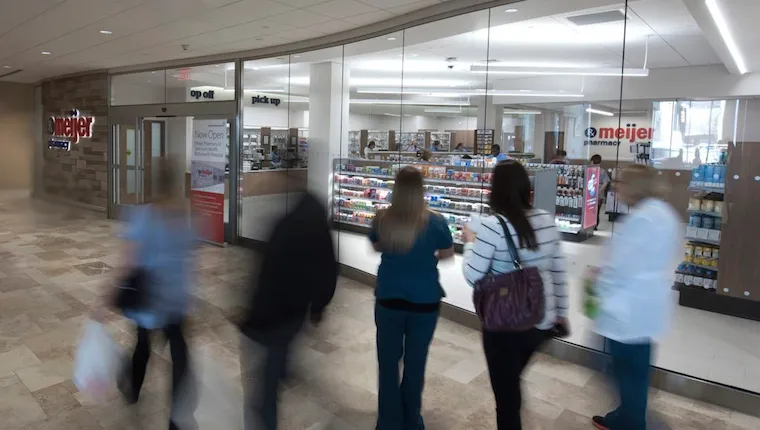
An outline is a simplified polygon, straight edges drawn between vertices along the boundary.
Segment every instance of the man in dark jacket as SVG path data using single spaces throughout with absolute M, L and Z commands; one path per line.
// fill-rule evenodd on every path
M 241 331 L 250 340 L 260 345 L 265 352 L 264 363 L 257 376 L 258 389 L 253 392 L 246 380 L 249 372 L 243 371 L 243 383 L 246 394 L 245 429 L 260 428 L 254 423 L 261 423 L 266 430 L 275 430 L 277 426 L 277 401 L 280 383 L 284 379 L 292 342 L 301 329 L 308 315 L 314 324 L 321 322 L 323 311 L 334 295 L 338 273 L 338 267 L 326 209 L 314 195 L 306 193 L 292 210 L 275 224 L 263 255 L 248 312 L 241 325 Z M 254 358 L 244 352 L 241 356 L 241 367 L 248 369 Z M 241 344 L 241 350 L 246 351 L 245 346 Z

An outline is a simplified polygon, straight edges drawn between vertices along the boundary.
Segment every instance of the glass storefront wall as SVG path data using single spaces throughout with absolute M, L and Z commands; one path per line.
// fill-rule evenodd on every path
M 632 80 L 646 81 L 654 69 L 674 66 L 668 56 L 659 51 L 664 41 L 652 35 L 645 21 L 654 11 L 652 2 L 641 2 L 640 7 L 567 10 L 549 17 L 516 15 L 499 8 L 461 16 L 345 46 L 341 72 L 344 79 L 343 97 L 349 97 L 347 121 L 343 111 L 340 152 L 335 157 L 331 200 L 342 264 L 375 275 L 380 257 L 371 250 L 365 235 L 376 210 L 388 204 L 388 192 L 395 169 L 406 164 L 419 164 L 428 179 L 428 192 L 432 205 L 446 217 L 456 238 L 468 215 L 487 208 L 487 176 L 491 164 L 479 156 L 498 144 L 502 151 L 524 159 L 536 172 L 546 167 L 542 164 L 566 154 L 570 165 L 585 166 L 592 155 L 602 155 L 603 167 L 614 180 L 619 168 L 632 163 L 648 163 L 661 170 L 672 188 L 668 201 L 682 214 L 686 233 L 692 170 L 700 165 L 723 162 L 737 121 L 742 122 L 736 111 L 726 108 L 736 101 L 698 99 L 698 95 L 682 94 L 682 99 L 658 100 L 624 92 Z M 760 375 L 751 373 L 756 359 L 734 339 L 758 327 L 756 322 L 677 305 L 681 292 L 673 290 L 673 327 L 660 345 L 654 365 L 664 369 L 760 393 Z M 613 187 L 601 213 L 599 229 L 579 243 L 570 239 L 561 245 L 568 258 L 573 333 L 568 342 L 603 351 L 606 343 L 592 331 L 592 324 L 580 312 L 582 269 L 603 263 L 604 244 L 614 235 L 614 215 L 628 211 L 616 201 Z M 577 233 L 592 233 L 595 220 L 580 220 L 566 202 L 583 191 L 561 183 L 554 188 L 558 225 L 571 237 Z M 471 290 L 461 275 L 461 260 L 458 256 L 455 263 L 440 268 L 447 304 L 472 312 Z M 417 150 L 434 149 L 431 161 L 419 160 Z M 585 23 L 588 17 L 595 17 L 601 22 Z M 709 344 L 706 355 L 696 352 Z M 462 154 L 473 158 L 463 164 Z M 460 142 L 464 153 L 455 153 Z M 536 2 L 526 1 L 522 10 Z
M 235 63 L 221 63 L 217 64 L 122 74 L 111 76 L 111 106 L 139 105 L 173 103 L 226 101 L 235 100 Z
M 751 235 L 738 233 L 754 226 L 750 217 L 760 209 L 748 193 L 760 179 L 754 112 L 760 108 L 758 100 L 698 95 L 659 70 L 720 63 L 691 18 L 675 0 L 626 2 L 626 7 L 603 0 L 584 2 L 588 9 L 557 1 L 551 16 L 539 11 L 542 0 L 527 0 L 512 6 L 483 10 L 332 48 L 243 62 L 239 166 L 239 238 L 266 241 L 268 224 L 307 188 L 322 194 L 334 220 L 340 263 L 374 276 L 381 258 L 371 248 L 365 235 L 377 210 L 388 204 L 393 175 L 401 165 L 418 164 L 425 174 L 430 205 L 444 215 L 456 240 L 473 213 L 487 213 L 489 172 L 495 161 L 487 155 L 500 152 L 524 160 L 534 178 L 535 205 L 553 210 L 564 239 L 562 248 L 567 257 L 573 344 L 603 352 L 605 344 L 581 312 L 583 268 L 604 263 L 604 245 L 615 233 L 616 219 L 629 210 L 615 198 L 614 182 L 619 169 L 631 163 L 648 163 L 659 169 L 672 188 L 667 199 L 683 218 L 684 235 L 711 235 L 684 247 L 701 245 L 702 259 L 674 262 L 673 327 L 659 345 L 655 366 L 693 377 L 760 393 L 758 322 L 718 314 L 750 309 L 758 280 L 745 269 L 756 247 Z M 591 156 L 599 154 L 613 183 L 598 222 L 577 210 L 585 189 L 578 179 Z M 203 101 L 205 87 L 196 100 L 188 93 L 203 85 L 227 94 L 234 71 L 225 66 L 204 66 L 197 73 L 215 77 L 186 86 L 180 69 L 167 71 L 159 94 L 174 101 L 168 87 L 181 88 L 188 102 Z M 439 268 L 448 304 L 472 313 L 472 291 L 463 278 L 460 258 Z M 134 81 L 151 79 L 152 71 L 112 80 L 113 104 L 149 103 L 127 90 Z M 664 2 L 682 25 L 669 27 L 656 18 Z M 687 40 L 676 49 L 660 32 Z M 700 310 L 706 300 L 721 304 L 722 309 Z M 547 162 L 564 158 L 568 167 L 546 166 Z M 731 240 L 731 249 L 720 250 L 720 244 Z

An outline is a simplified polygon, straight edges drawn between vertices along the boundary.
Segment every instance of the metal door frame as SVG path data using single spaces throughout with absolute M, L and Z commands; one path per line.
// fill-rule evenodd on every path
M 142 143 L 143 135 L 142 127 L 144 118 L 192 117 L 202 119 L 225 119 L 230 123 L 229 166 L 228 224 L 225 238 L 235 243 L 238 239 L 239 194 L 238 189 L 240 169 L 238 154 L 242 132 L 240 116 L 242 112 L 238 99 L 230 101 L 175 103 L 120 106 L 110 106 L 108 118 L 110 150 L 108 163 L 109 167 L 109 189 L 108 218 L 120 218 L 122 206 L 115 204 L 116 198 L 115 188 L 118 184 L 118 179 L 115 175 L 118 171 L 118 156 L 114 151 L 117 137 L 114 132 L 114 125 L 134 123 L 137 128 L 136 145 L 141 152 L 144 147 Z M 136 161 L 142 166 L 142 158 Z M 143 175 L 139 175 L 141 183 Z

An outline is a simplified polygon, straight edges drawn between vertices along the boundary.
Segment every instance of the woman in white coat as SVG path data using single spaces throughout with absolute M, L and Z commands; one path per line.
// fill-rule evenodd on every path
M 631 207 L 631 212 L 616 229 L 605 253 L 609 257 L 600 271 L 597 281 L 600 304 L 599 313 L 595 319 L 595 331 L 607 339 L 613 362 L 614 378 L 620 397 L 620 407 L 604 416 L 593 417 L 593 425 L 602 430 L 645 430 L 652 342 L 666 330 L 672 307 L 671 290 L 683 229 L 679 216 L 663 198 L 667 190 L 655 169 L 642 165 L 631 165 L 623 170 L 620 181 L 616 185 L 620 198 Z

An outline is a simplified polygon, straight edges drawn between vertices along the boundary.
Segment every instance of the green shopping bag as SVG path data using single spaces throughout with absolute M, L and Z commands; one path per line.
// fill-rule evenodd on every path
M 588 266 L 584 272 L 583 279 L 584 300 L 583 301 L 583 312 L 585 316 L 593 320 L 598 316 L 601 304 L 597 289 L 597 280 L 600 271 L 598 267 Z

